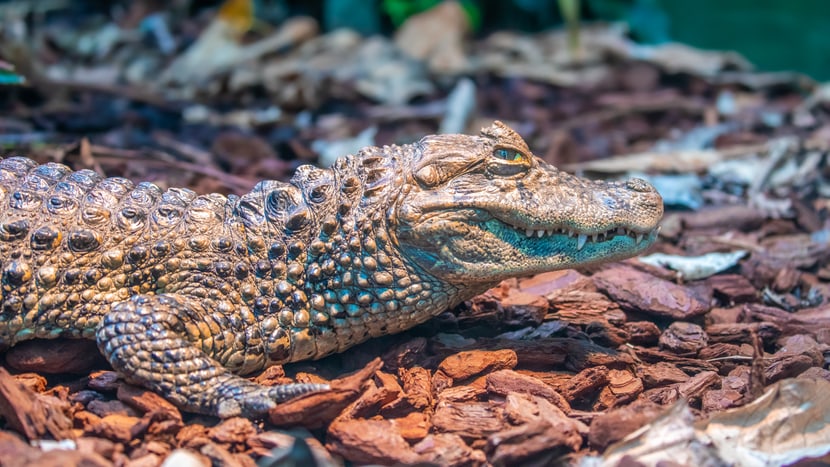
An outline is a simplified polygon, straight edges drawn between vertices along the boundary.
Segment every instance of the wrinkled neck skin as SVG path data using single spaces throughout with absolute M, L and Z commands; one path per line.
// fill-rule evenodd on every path
M 260 182 L 251 192 L 234 201 L 234 213 L 244 234 L 258 283 L 267 282 L 254 302 L 255 311 L 278 317 L 281 326 L 290 329 L 291 355 L 271 357 L 273 362 L 318 358 L 340 351 L 370 338 L 406 330 L 489 288 L 491 283 L 468 286 L 447 283 L 430 274 L 401 252 L 389 223 L 407 189 L 406 170 L 414 151 L 407 146 L 388 146 L 383 148 L 372 147 L 338 160 L 331 170 L 302 165 L 289 184 L 271 181 Z M 307 339 L 307 335 L 333 333 L 336 339 Z

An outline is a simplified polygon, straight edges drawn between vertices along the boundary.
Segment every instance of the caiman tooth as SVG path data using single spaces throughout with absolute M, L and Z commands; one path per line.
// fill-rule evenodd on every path
M 537 238 L 541 238 L 545 233 L 545 231 L 543 230 L 539 230 L 535 232 L 537 233 L 536 234 Z
M 531 237 L 533 235 L 534 231 L 531 229 L 526 229 L 526 235 L 527 237 Z
M 586 243 L 588 238 L 586 234 L 579 234 L 578 236 L 577 249 L 579 252 L 583 248 Z
M 596 233 L 592 235 L 592 241 L 596 243 L 598 240 L 598 238 L 599 234 L 596 234 Z
M 636 244 L 640 244 L 644 236 L 643 234 L 639 233 L 636 236 Z

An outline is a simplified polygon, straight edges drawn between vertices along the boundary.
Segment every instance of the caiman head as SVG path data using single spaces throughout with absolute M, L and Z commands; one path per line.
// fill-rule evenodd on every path
M 482 130 L 480 136 L 452 135 L 429 136 L 420 141 L 408 175 L 407 188 L 401 192 L 388 216 L 392 235 L 407 258 L 438 278 L 453 284 L 472 286 L 490 285 L 507 278 L 631 257 L 643 251 L 654 242 L 663 212 L 662 198 L 650 184 L 640 179 L 617 182 L 591 181 L 562 172 L 533 155 L 522 138 L 502 122 L 497 122 Z

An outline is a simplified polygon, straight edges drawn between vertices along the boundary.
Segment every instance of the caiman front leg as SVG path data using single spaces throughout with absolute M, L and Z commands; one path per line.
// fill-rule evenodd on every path
M 184 410 L 221 417 L 261 415 L 278 403 L 308 392 L 328 389 L 328 385 L 314 384 L 292 384 L 269 387 L 254 383 L 231 372 L 201 349 L 204 340 L 212 339 L 213 355 L 224 354 L 235 342 L 228 342 L 219 335 L 210 335 L 210 327 L 205 321 L 211 316 L 200 303 L 175 294 L 156 295 L 137 295 L 126 301 L 115 304 L 105 316 L 97 334 L 98 347 L 115 369 L 130 381 L 157 392 Z

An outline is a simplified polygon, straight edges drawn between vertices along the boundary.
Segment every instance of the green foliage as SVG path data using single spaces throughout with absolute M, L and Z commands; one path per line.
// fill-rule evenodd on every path
M 395 27 L 399 26 L 409 17 L 427 10 L 439 4 L 442 0 L 382 0 L 381 7 L 391 20 Z M 465 12 L 473 30 L 477 30 L 481 27 L 482 15 L 480 9 L 476 1 L 470 0 L 461 0 L 460 3 Z
M 382 8 L 396 27 L 400 26 L 407 18 L 413 15 L 424 11 L 440 3 L 440 0 L 382 0 Z

